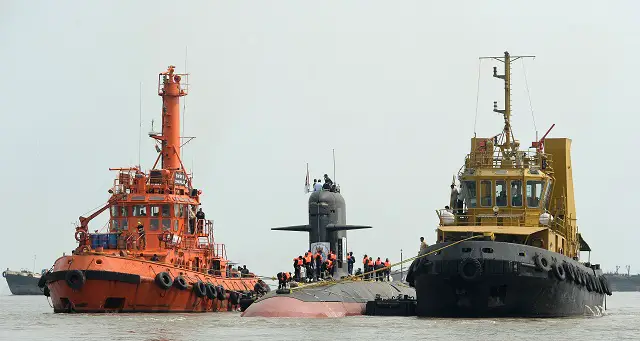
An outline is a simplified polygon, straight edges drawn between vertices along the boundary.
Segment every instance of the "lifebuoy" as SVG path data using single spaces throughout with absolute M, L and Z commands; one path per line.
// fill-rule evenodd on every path
M 179 275 L 174 279 L 173 284 L 175 287 L 181 290 L 186 290 L 188 286 L 186 281 L 183 276 Z
M 79 230 L 80 231 L 76 231 L 74 236 L 76 240 L 76 241 L 80 242 L 85 240 L 87 236 L 86 232 Z
M 482 273 L 482 266 L 479 260 L 472 258 L 466 258 L 461 261 L 459 269 L 459 274 L 463 279 L 468 281 L 472 281 L 478 278 Z
M 74 290 L 78 290 L 82 288 L 85 283 L 86 279 L 84 273 L 81 271 L 76 269 L 74 270 L 68 271 L 65 276 L 65 280 L 68 286 Z
M 217 294 L 216 289 L 211 283 L 207 283 L 206 286 L 206 294 L 208 298 L 212 300 L 216 299 Z
M 558 280 L 563 281 L 566 279 L 566 273 L 563 266 L 557 263 L 553 263 L 552 267 L 554 274 Z
M 198 280 L 193 286 L 193 290 L 196 295 L 196 296 L 201 298 L 205 296 L 206 294 L 206 287 L 204 283 L 202 281 Z
M 166 272 L 159 272 L 155 277 L 155 282 L 161 289 L 165 290 L 169 289 L 172 285 L 173 281 L 170 275 Z
M 539 255 L 541 254 L 536 254 L 534 257 L 534 261 L 537 268 L 541 271 L 547 272 L 551 270 L 551 267 L 548 260 L 543 256 Z
M 218 285 L 217 288 L 217 299 L 221 301 L 225 299 L 225 290 L 223 286 L 222 285 Z

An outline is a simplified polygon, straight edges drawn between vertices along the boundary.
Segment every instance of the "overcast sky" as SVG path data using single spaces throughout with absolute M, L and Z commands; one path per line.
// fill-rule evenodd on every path
M 448 203 L 451 178 L 461 167 L 473 136 L 480 55 L 535 54 L 535 60 L 525 60 L 526 81 L 522 62 L 513 63 L 513 115 L 515 137 L 527 146 L 536 136 L 526 88 L 528 82 L 537 130 L 542 134 L 555 122 L 551 137 L 571 137 L 578 226 L 594 250 L 590 258 L 608 270 L 630 264 L 634 273 L 640 270 L 636 249 L 640 240 L 640 225 L 632 214 L 637 211 L 634 172 L 640 165 L 637 150 L 637 96 L 640 73 L 639 6 L 636 2 L 542 1 L 533 2 L 351 1 L 310 2 L 202 1 L 2 1 L 0 15 L 0 63 L 3 75 L 0 84 L 2 209 L 4 242 L 0 250 L 0 268 L 31 268 L 37 253 L 37 269 L 50 267 L 57 257 L 74 249 L 74 222 L 81 215 L 105 202 L 115 174 L 107 168 L 138 164 L 139 85 L 142 81 L 142 167 L 151 168 L 156 154 L 148 136 L 152 119 L 160 123 L 161 100 L 156 93 L 157 74 L 173 63 L 179 72 L 185 71 L 185 47 L 191 88 L 186 107 L 185 135 L 196 136 L 182 155 L 188 168 L 193 168 L 207 217 L 215 220 L 217 242 L 226 243 L 229 257 L 263 276 L 290 269 L 291 259 L 306 250 L 307 234 L 269 231 L 271 227 L 307 223 L 307 196 L 302 192 L 307 161 L 314 178 L 333 172 L 331 149 L 336 149 L 336 177 L 347 203 L 348 223 L 374 225 L 374 230 L 349 232 L 349 249 L 359 256 L 367 254 L 398 260 L 402 248 L 409 257 L 418 252 L 420 235 L 433 243 L 437 218 L 434 211 Z M 476 133 L 488 137 L 500 132 L 503 118 L 492 112 L 494 99 L 502 103 L 502 82 L 491 78 L 492 61 L 482 62 Z M 90 225 L 91 230 L 100 228 L 107 220 L 106 213 Z

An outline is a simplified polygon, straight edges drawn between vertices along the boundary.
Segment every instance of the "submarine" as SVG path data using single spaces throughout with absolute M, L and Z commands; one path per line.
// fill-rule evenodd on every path
M 347 231 L 373 228 L 371 226 L 355 225 L 346 225 L 346 204 L 338 186 L 312 192 L 308 200 L 309 224 L 274 228 L 271 230 L 307 232 L 309 236 L 309 251 L 322 250 L 324 261 L 329 251 L 334 251 L 337 257 L 333 278 L 328 281 L 322 281 L 283 290 L 272 291 L 259 298 L 242 313 L 242 317 L 291 317 L 314 318 L 356 316 L 365 314 L 367 302 L 377 298 L 388 299 L 399 297 L 415 297 L 415 289 L 402 282 L 366 280 L 348 277 L 346 257 L 347 253 Z

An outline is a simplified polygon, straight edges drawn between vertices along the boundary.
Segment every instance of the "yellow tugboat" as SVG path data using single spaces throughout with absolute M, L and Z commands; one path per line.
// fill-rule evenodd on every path
M 502 132 L 490 138 L 471 138 L 471 151 L 458 175 L 459 191 L 453 181 L 449 206 L 436 211 L 440 222 L 437 231 L 437 243 L 427 248 L 412 264 L 407 275 L 407 281 L 416 288 L 418 316 L 479 317 L 491 316 L 540 317 L 570 316 L 601 313 L 604 295 L 611 295 L 611 291 L 599 265 L 580 262 L 580 251 L 592 251 L 578 231 L 574 196 L 570 150 L 571 140 L 567 138 L 547 138 L 549 131 L 526 151 L 519 149 L 519 141 L 514 138 L 511 124 L 510 91 L 510 67 L 512 62 L 522 57 L 511 56 L 506 51 L 503 57 L 488 57 L 504 63 L 504 74 L 498 74 L 497 68 L 493 67 L 493 77 L 504 80 L 504 109 L 498 109 L 496 101 L 492 110 L 504 116 L 504 126 Z

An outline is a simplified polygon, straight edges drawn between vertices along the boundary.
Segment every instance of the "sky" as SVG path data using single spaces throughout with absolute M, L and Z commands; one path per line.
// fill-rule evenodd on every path
M 159 128 L 161 101 L 156 92 L 157 75 L 171 64 L 190 74 L 184 126 L 186 136 L 197 136 L 183 151 L 185 166 L 193 171 L 207 217 L 214 220 L 217 242 L 225 243 L 230 258 L 262 276 L 290 269 L 290 260 L 304 251 L 308 238 L 305 233 L 270 231 L 274 227 L 307 223 L 307 196 L 303 191 L 307 162 L 313 179 L 328 173 L 339 183 L 347 204 L 347 223 L 374 226 L 372 230 L 348 232 L 350 251 L 399 260 L 401 248 L 406 258 L 417 254 L 420 235 L 433 244 L 437 222 L 435 211 L 448 203 L 450 180 L 462 165 L 473 135 L 493 136 L 502 130 L 502 118 L 492 111 L 494 100 L 502 104 L 502 82 L 491 77 L 494 61 L 479 62 L 479 56 L 533 55 L 537 58 L 513 63 L 512 100 L 514 133 L 524 146 L 556 124 L 549 137 L 571 137 L 578 227 L 593 250 L 591 260 L 610 270 L 630 264 L 632 273 L 640 271 L 640 261 L 634 252 L 640 240 L 640 226 L 633 217 L 635 203 L 633 173 L 640 165 L 635 148 L 638 122 L 636 93 L 640 77 L 639 4 L 633 1 L 602 2 L 592 1 L 483 2 L 387 1 L 264 2 L 248 1 L 2 1 L 0 15 L 0 60 L 4 81 L 0 82 L 0 143 L 4 245 L 0 250 L 0 268 L 32 268 L 36 256 L 36 270 L 50 267 L 57 257 L 77 246 L 73 236 L 78 217 L 106 202 L 115 174 L 107 168 L 141 164 L 148 170 L 156 158 L 153 141 L 146 135 L 153 119 Z M 89 229 L 99 229 L 107 220 L 106 213 L 92 222 Z M 335 148 L 336 174 L 331 159 Z

